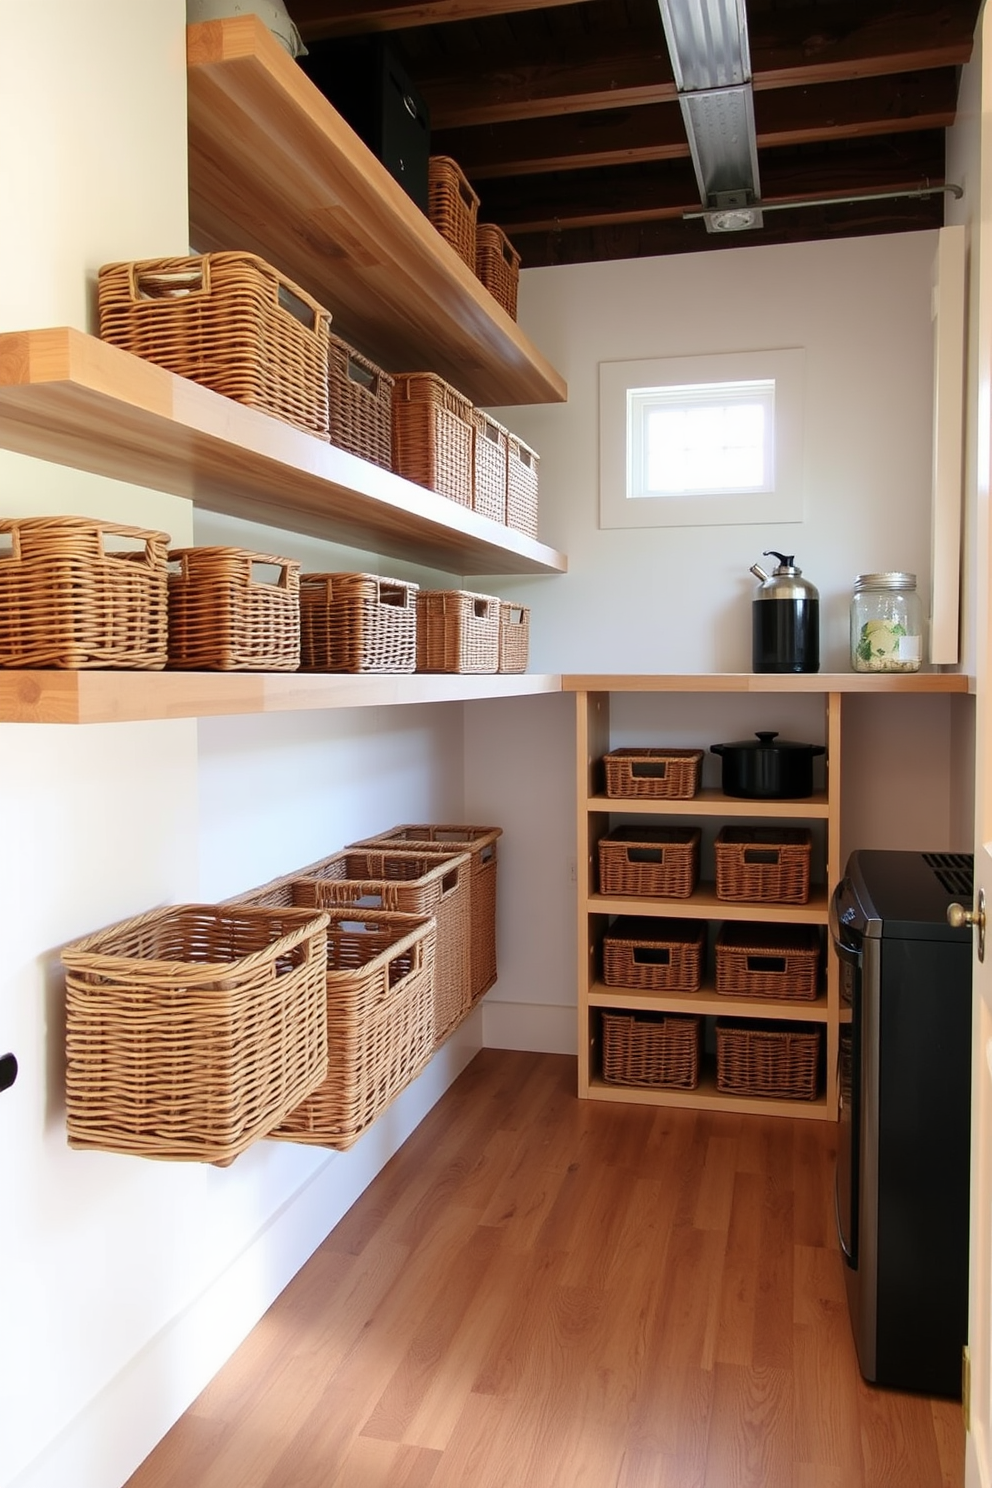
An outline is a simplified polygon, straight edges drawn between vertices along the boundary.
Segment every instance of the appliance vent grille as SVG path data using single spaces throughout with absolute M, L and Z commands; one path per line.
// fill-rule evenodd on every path
M 972 853 L 923 853 L 924 860 L 931 868 L 944 889 L 952 895 L 971 896 L 973 892 L 973 882 L 974 860 Z

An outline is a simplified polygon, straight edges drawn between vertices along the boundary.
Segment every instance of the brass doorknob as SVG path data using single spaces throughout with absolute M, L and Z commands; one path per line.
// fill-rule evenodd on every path
M 973 911 L 956 902 L 947 905 L 946 916 L 947 922 L 952 928 L 959 929 L 968 926 L 977 927 L 978 933 L 977 953 L 979 961 L 984 961 L 986 921 L 985 894 L 984 889 L 980 889 L 976 907 Z

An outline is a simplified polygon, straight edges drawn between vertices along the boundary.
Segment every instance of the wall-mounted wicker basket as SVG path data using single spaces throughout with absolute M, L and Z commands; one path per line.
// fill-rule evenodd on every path
M 474 273 L 476 269 L 476 238 L 479 198 L 455 160 L 448 156 L 438 155 L 429 157 L 428 176 L 428 218 L 436 229 Z
M 361 573 L 303 573 L 300 578 L 301 670 L 349 673 L 412 673 L 416 667 L 417 584 Z
M 483 410 L 472 408 L 473 432 L 473 480 L 472 503 L 474 511 L 504 525 L 506 520 L 507 468 L 509 431 Z
M 437 673 L 497 673 L 499 664 L 500 601 L 497 597 L 466 591 L 420 589 L 417 596 L 417 671 Z
M 475 266 L 477 277 L 512 319 L 516 321 L 520 262 L 520 255 L 502 230 L 496 224 L 476 223 L 476 259 Z
M 539 485 L 539 455 L 517 436 L 510 432 L 508 439 L 507 473 L 507 525 L 535 539 L 538 537 Z
M 167 557 L 175 567 L 168 579 L 169 633 L 169 668 L 192 670 L 253 671 L 297 671 L 300 661 L 299 563 L 283 558 L 235 548 L 204 547 L 172 550 Z
M 375 364 L 334 334 L 329 332 L 328 383 L 328 417 L 329 439 L 337 446 L 388 470 L 392 465 L 392 394 L 394 379 Z
M 392 418 L 392 463 L 394 472 L 465 506 L 472 506 L 474 429 L 471 402 L 436 374 L 430 372 L 398 373 L 394 380 Z
M 499 673 L 523 673 L 527 670 L 529 655 L 529 639 L 530 611 L 529 607 L 501 601 L 500 608 L 499 651 Z

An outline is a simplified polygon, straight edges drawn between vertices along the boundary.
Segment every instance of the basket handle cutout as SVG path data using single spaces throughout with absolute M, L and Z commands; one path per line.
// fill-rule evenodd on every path
M 359 897 L 353 901 L 355 907 L 368 908 L 384 908 L 384 901 L 382 893 L 365 892 Z
M 631 765 L 631 775 L 635 778 L 665 778 L 667 774 L 667 761 L 633 761 Z
M 666 966 L 670 964 L 671 955 L 669 947 L 658 947 L 641 946 L 633 948 L 633 960 L 634 964 Z
M 442 897 L 448 894 L 457 888 L 459 878 L 458 869 L 454 868 L 447 873 L 442 879 L 441 884 Z
M 123 529 L 104 528 L 99 536 L 104 555 L 107 559 L 114 559 L 131 563 L 142 562 L 152 564 L 154 557 L 152 540 L 143 535 L 129 533 Z M 112 540 L 113 546 L 108 543 L 108 539 Z
M 495 425 L 489 422 L 484 422 L 483 427 L 484 437 L 494 444 L 498 444 L 499 440 L 499 432 Z
M 533 462 L 531 452 L 523 446 L 518 446 L 517 452 L 520 462 L 529 468 Z
M 778 864 L 780 860 L 780 848 L 745 848 L 743 855 L 743 862 L 751 864 Z
M 393 606 L 399 608 L 411 608 L 412 591 L 406 586 L 387 585 L 379 583 L 378 599 L 381 604 Z
M 627 861 L 631 863 L 664 863 L 664 848 L 647 848 L 627 847 Z
M 252 586 L 287 588 L 290 570 L 290 566 L 272 561 L 260 560 L 252 560 L 250 566 L 250 582 Z
M 280 281 L 277 292 L 277 302 L 280 308 L 288 312 L 308 330 L 315 330 L 317 326 L 317 313 L 313 306 L 309 304 L 287 286 Z
M 525 607 L 511 606 L 507 609 L 506 618 L 508 624 L 521 625 L 525 622 Z
M 489 619 L 490 603 L 487 599 L 475 598 L 473 605 L 474 616 L 479 619 Z
M 479 857 L 480 864 L 484 864 L 490 862 L 494 858 L 495 852 L 494 844 L 489 844 L 480 850 Z
M 171 270 L 142 270 L 136 262 L 129 265 L 129 286 L 132 300 L 173 300 L 200 295 L 210 295 L 210 272 L 209 261 L 204 257 L 200 257 L 197 266 Z
M 746 962 L 748 971 L 755 972 L 769 972 L 783 975 L 787 969 L 787 962 L 785 957 L 765 955 L 747 955 Z
M 373 396 L 378 396 L 378 376 L 367 367 L 356 360 L 353 356 L 349 354 L 346 373 L 348 380 L 366 390 Z

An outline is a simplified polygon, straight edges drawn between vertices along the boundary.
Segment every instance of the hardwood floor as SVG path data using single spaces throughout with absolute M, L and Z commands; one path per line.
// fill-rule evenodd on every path
M 964 1434 L 959 1404 L 869 1388 L 857 1371 L 833 1222 L 835 1125 L 577 1101 L 574 1059 L 487 1049 L 480 1054 L 289 1285 L 239 1350 L 129 1481 L 127 1488 L 766 1488 L 961 1488 Z

